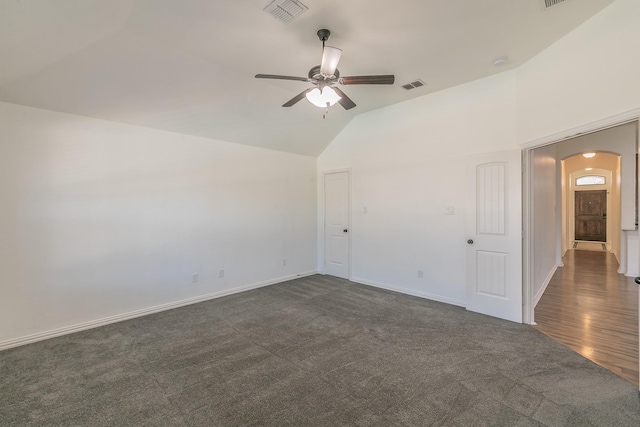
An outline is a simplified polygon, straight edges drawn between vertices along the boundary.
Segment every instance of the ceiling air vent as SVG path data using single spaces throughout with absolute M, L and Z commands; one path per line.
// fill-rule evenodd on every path
M 299 2 L 294 0 L 275 0 L 263 9 L 263 10 L 277 19 L 285 23 L 288 23 L 309 9 L 306 6 Z
M 541 0 L 542 5 L 543 9 L 548 9 L 552 7 L 556 6 L 567 1 L 568 0 Z
M 410 83 L 401 86 L 405 89 L 408 90 L 409 90 L 423 86 L 427 85 L 421 80 L 417 80 Z

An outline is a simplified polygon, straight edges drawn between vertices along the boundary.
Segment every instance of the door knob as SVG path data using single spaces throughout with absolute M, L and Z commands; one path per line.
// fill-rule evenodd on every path
M 640 285 L 640 277 L 635 277 L 635 283 L 639 285 Z
M 348 228 L 347 230 L 346 228 L 342 231 L 346 233 L 347 231 L 348 233 Z
M 468 239 L 467 242 L 470 246 L 471 245 L 475 242 L 471 239 Z

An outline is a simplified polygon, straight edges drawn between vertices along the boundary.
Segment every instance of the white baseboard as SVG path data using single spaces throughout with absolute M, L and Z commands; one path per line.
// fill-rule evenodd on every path
M 159 305 L 130 312 L 59 328 L 39 333 L 0 342 L 0 351 L 52 338 L 119 322 L 197 303 L 222 297 L 287 281 L 302 277 L 310 276 L 319 273 L 314 270 L 254 283 L 195 297 Z
M 445 303 L 466 308 L 466 302 L 464 301 L 423 292 L 417 291 L 412 289 L 395 286 L 372 281 L 365 279 L 352 276 L 351 281 L 369 286 L 380 288 L 405 294 L 422 298 Z
M 562 266 L 560 266 L 556 264 L 551 270 L 543 283 L 543 285 L 539 291 L 534 296 L 533 305 L 534 309 L 535 307 L 539 301 L 546 290 L 546 289 L 557 269 L 557 268 Z

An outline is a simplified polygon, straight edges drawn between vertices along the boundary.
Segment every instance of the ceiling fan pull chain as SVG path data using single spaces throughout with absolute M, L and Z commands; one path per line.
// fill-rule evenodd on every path
M 328 103 L 327 101 L 325 111 L 323 115 L 323 119 L 325 119 L 327 114 L 328 114 L 330 105 L 329 101 Z

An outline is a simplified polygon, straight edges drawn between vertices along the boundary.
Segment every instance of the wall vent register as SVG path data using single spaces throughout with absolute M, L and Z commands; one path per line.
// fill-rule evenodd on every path
M 421 80 L 417 80 L 410 83 L 401 86 L 406 90 L 410 90 L 419 87 L 425 86 L 426 84 Z
M 543 9 L 548 9 L 558 5 L 566 2 L 568 0 L 541 0 L 542 5 Z
M 263 9 L 263 10 L 277 19 L 285 23 L 289 23 L 309 9 L 303 4 L 294 0 L 275 0 Z

